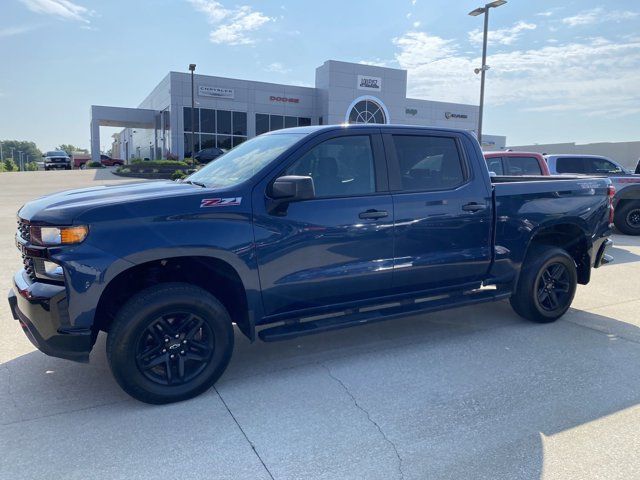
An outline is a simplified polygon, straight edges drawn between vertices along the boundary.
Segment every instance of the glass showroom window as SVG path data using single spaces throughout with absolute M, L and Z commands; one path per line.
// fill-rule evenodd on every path
M 278 130 L 284 128 L 289 128 L 301 126 L 307 126 L 311 125 L 311 118 L 303 117 L 262 114 L 258 113 L 255 118 L 256 132 L 256 136 L 271 131 Z
M 368 100 L 362 100 L 354 105 L 349 114 L 349 123 L 368 123 L 385 124 L 386 120 L 384 112 L 381 106 L 376 101 L 366 99 Z
M 202 149 L 216 147 L 224 149 L 230 149 L 243 142 L 247 139 L 247 112 L 241 112 L 200 108 L 194 109 L 193 129 L 191 123 L 191 107 L 183 107 L 184 140 L 184 157 L 191 157 L 191 136 L 193 131 L 194 139 L 194 148 L 196 152 Z

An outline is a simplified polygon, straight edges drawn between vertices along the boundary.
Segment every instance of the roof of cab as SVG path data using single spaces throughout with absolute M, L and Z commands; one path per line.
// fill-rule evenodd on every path
M 281 134 L 286 133 L 296 133 L 307 134 L 346 129 L 358 131 L 357 130 L 376 128 L 407 130 L 417 130 L 451 132 L 458 132 L 470 135 L 474 135 L 466 130 L 461 129 L 411 125 L 393 124 L 335 124 L 333 125 L 318 125 L 281 129 L 265 133 L 265 135 Z

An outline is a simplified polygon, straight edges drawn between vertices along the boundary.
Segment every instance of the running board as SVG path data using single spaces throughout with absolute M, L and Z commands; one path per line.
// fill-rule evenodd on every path
M 441 295 L 436 297 L 398 302 L 390 305 L 375 307 L 364 307 L 323 316 L 325 318 L 311 317 L 307 320 L 302 319 L 276 326 L 264 329 L 258 332 L 259 338 L 266 342 L 278 341 L 366 324 L 382 321 L 402 316 L 436 311 L 505 299 L 511 297 L 511 292 L 492 290 L 480 289 L 474 291 L 453 295 Z

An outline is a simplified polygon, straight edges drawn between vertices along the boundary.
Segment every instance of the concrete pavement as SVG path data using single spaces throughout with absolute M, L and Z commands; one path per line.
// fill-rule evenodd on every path
M 213 390 L 193 400 L 168 406 L 149 406 L 130 399 L 116 385 L 106 365 L 103 336 L 99 340 L 88 366 L 44 356 L 32 347 L 10 315 L 8 307 L 0 305 L 0 479 L 174 478 L 377 479 L 473 478 L 528 479 L 640 478 L 640 431 L 640 325 L 639 238 L 616 236 L 615 263 L 594 271 L 591 285 L 579 287 L 573 308 L 563 319 L 552 325 L 534 325 L 517 317 L 506 302 L 411 317 L 279 343 L 250 345 L 239 333 L 231 366 Z M 16 211 L 23 202 L 50 191 L 95 184 L 127 181 L 103 171 L 0 173 L 0 260 L 5 267 L 0 286 L 6 292 L 12 272 L 21 266 L 13 242 Z

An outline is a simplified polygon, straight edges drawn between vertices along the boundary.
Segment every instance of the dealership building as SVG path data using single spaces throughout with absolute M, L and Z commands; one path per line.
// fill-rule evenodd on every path
M 478 119 L 478 106 L 411 98 L 407 98 L 407 70 L 328 60 L 315 71 L 315 88 L 244 80 L 198 74 L 194 75 L 194 109 L 192 122 L 192 79 L 190 73 L 170 72 L 151 92 L 138 108 L 103 106 L 91 106 L 91 149 L 95 160 L 100 153 L 100 126 L 124 127 L 122 131 L 114 135 L 113 155 L 120 158 L 165 158 L 171 154 L 181 158 L 190 156 L 191 135 L 194 135 L 194 150 L 210 147 L 231 148 L 256 135 L 283 128 L 311 125 L 354 123 L 402 124 L 458 128 L 475 131 Z M 485 142 L 495 148 L 504 147 L 505 137 L 484 135 Z

